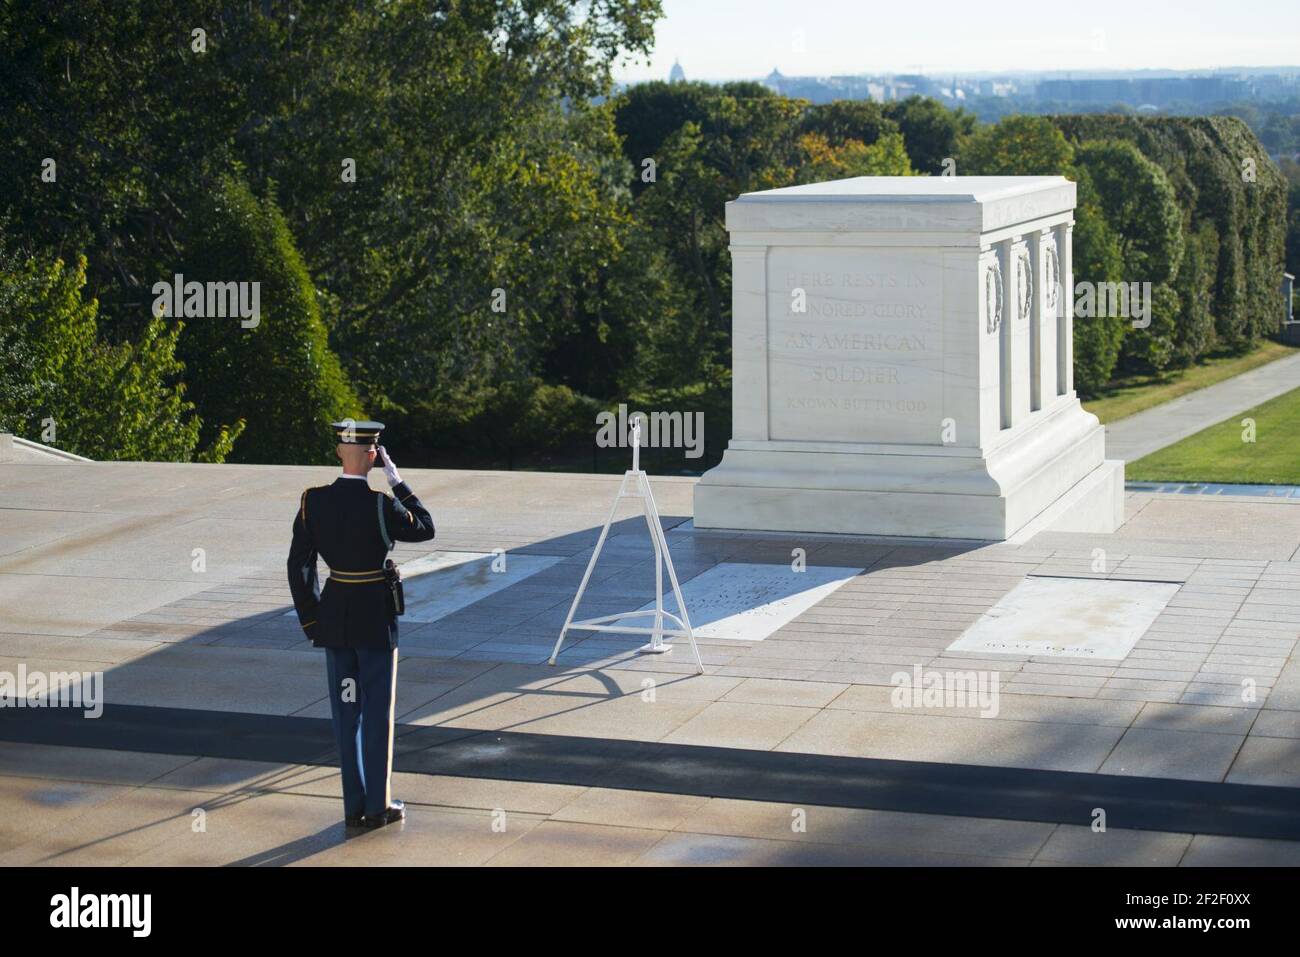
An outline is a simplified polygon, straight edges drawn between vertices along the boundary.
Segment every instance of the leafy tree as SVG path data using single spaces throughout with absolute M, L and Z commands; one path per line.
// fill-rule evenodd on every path
M 591 104 L 610 90 L 610 65 L 620 53 L 647 51 L 660 4 L 602 0 L 580 6 L 558 0 L 412 0 L 401 4 L 347 4 L 347 11 L 309 9 L 295 26 L 320 40 L 312 50 L 291 46 L 283 50 L 303 71 L 298 95 L 251 132 L 243 149 L 253 183 L 272 178 L 313 276 L 333 304 L 326 315 L 333 343 L 371 412 L 391 417 L 420 407 L 442 416 L 468 392 L 493 396 L 509 381 L 528 378 L 551 365 L 580 380 L 576 362 L 560 353 L 564 344 L 598 342 L 601 327 L 616 329 L 627 317 L 609 315 L 593 299 L 625 236 L 628 184 L 610 174 L 618 155 L 611 110 Z M 356 161 L 356 183 L 341 181 L 342 157 Z M 604 351 L 600 379 L 609 380 L 611 353 Z M 429 430 L 430 415 L 411 424 Z
M 940 172 L 953 156 L 961 174 L 1061 174 L 1077 179 L 1075 278 L 1099 283 L 1150 278 L 1157 289 L 1151 329 L 1133 332 L 1125 319 L 1076 321 L 1076 382 L 1085 394 L 1106 384 L 1119 353 L 1151 367 L 1191 362 L 1211 348 L 1244 349 L 1276 328 L 1284 250 L 1300 233 L 1300 216 L 1287 223 L 1286 184 L 1246 125 L 1232 117 L 1013 117 L 977 130 L 972 115 L 920 97 L 882 105 L 859 101 L 812 105 L 754 84 L 641 84 L 611 97 L 613 63 L 649 51 L 659 0 L 286 0 L 232 5 L 221 0 L 9 0 L 0 14 L 0 204 L 42 265 L 89 255 L 83 300 L 98 303 L 94 355 L 103 382 L 139 385 L 147 416 L 196 425 L 184 401 L 197 402 L 206 454 L 218 455 L 245 416 L 252 425 L 234 449 L 242 461 L 319 461 L 328 456 L 319 418 L 363 409 L 392 423 L 420 458 L 395 450 L 407 462 L 559 453 L 556 441 L 580 441 L 592 408 L 626 396 L 709 409 L 711 435 L 727 415 L 731 283 L 724 205 L 743 192 L 842 176 Z M 264 318 L 258 331 L 196 318 L 178 335 L 174 317 L 150 317 L 151 285 L 178 272 L 196 280 L 263 281 Z M 0 380 L 0 408 L 26 409 L 56 381 L 14 375 Z M 37 370 L 40 342 L 0 327 L 0 365 Z M 67 395 L 119 411 L 121 448 L 142 455 L 135 413 L 88 387 Z M 1273 145 L 1289 139 L 1284 123 L 1245 111 Z M 190 361 L 183 400 L 170 342 Z
M 980 127 L 962 141 L 957 168 L 960 175 L 1069 175 L 1072 171 L 1074 151 L 1060 130 L 1046 117 L 1015 115 L 1004 118 L 996 124 Z
M 959 141 L 975 129 L 975 117 L 962 109 L 950 110 L 937 100 L 915 96 L 883 105 L 885 116 L 897 124 L 904 138 L 907 153 L 914 169 L 923 174 L 936 175 L 944 171 L 944 160 L 958 156 Z
M 150 320 L 148 290 L 160 262 L 177 254 L 183 213 L 211 170 L 226 164 L 232 138 L 258 104 L 258 95 L 287 87 L 281 60 L 269 55 L 277 18 L 264 17 L 255 5 L 232 6 L 215 0 L 199 0 L 181 5 L 152 0 L 87 0 L 83 2 L 17 0 L 0 6 L 0 83 L 7 107 L 0 111 L 0 209 L 8 208 L 34 251 L 70 261 L 83 250 L 89 259 L 88 286 L 116 339 L 137 335 Z M 204 23 L 210 41 L 206 54 L 192 50 L 191 29 Z M 260 73 L 251 104 L 243 95 L 252 73 Z
M 272 192 L 260 202 L 239 175 L 226 174 L 215 183 L 210 198 L 193 210 L 188 221 L 187 253 L 176 269 L 187 281 L 259 284 L 260 314 L 250 319 L 209 317 L 192 319 L 180 341 L 190 380 L 201 399 L 200 411 L 206 422 L 247 421 L 248 430 L 231 455 L 232 461 L 266 463 L 327 463 L 335 443 L 326 423 L 346 417 L 361 418 L 358 401 L 330 348 L 313 287 Z
M 1074 279 L 1077 289 L 1080 283 L 1089 283 L 1095 291 L 1103 284 L 1119 282 L 1122 276 L 1123 264 L 1119 238 L 1108 224 L 1102 211 L 1100 198 L 1086 170 L 1077 171 L 1076 204 L 1072 246 Z M 1075 316 L 1073 325 L 1074 375 L 1076 390 L 1085 397 L 1098 394 L 1110 381 L 1119 357 L 1121 345 L 1130 321 L 1113 313 L 1109 315 Z M 1071 290 L 1066 293 L 1073 303 L 1075 292 Z
M 1275 334 L 1282 311 L 1279 287 L 1285 257 L 1287 188 L 1283 177 L 1245 123 L 1234 117 L 1135 117 L 1092 115 L 1058 116 L 1053 119 L 1072 142 L 1127 139 L 1165 172 L 1183 211 L 1184 230 L 1201 234 L 1205 223 L 1213 226 L 1215 262 L 1207 265 L 1214 277 L 1210 312 L 1214 320 L 1214 336 L 1209 348 L 1239 351 L 1251 348 L 1260 335 Z M 1193 322 L 1185 312 L 1178 322 L 1181 330 Z M 1184 310 L 1195 300 L 1180 295 Z M 1197 334 L 1184 341 L 1185 345 L 1202 337 Z
M 29 330 L 19 325 L 16 319 L 20 296 L 26 289 L 20 269 L 25 273 L 25 267 L 15 267 L 15 257 L 6 253 L 0 265 L 0 316 L 6 317 L 6 321 L 0 324 L 0 431 L 27 436 L 45 402 L 45 397 L 53 393 L 58 385 L 38 369 L 35 348 L 27 339 Z
M 861 176 L 906 176 L 914 173 L 905 150 L 901 133 L 887 133 L 868 146 L 856 139 L 849 139 L 834 147 L 821 133 L 805 133 L 798 141 L 807 158 L 799 168 L 796 178 L 799 183 L 807 183 Z
M 1174 287 L 1179 297 L 1181 311 L 1174 329 L 1174 348 L 1171 364 L 1178 367 L 1186 367 L 1209 352 L 1215 340 L 1214 319 L 1211 310 L 1214 296 L 1215 266 L 1218 259 L 1218 239 L 1212 223 L 1206 222 L 1195 232 L 1187 231 L 1184 236 L 1184 251 Z
M 664 162 L 656 187 L 643 193 L 638 205 L 641 222 L 653 229 L 671 259 L 677 278 L 695 292 L 694 300 L 704 321 L 685 331 L 696 355 L 704 358 L 723 348 L 721 337 L 726 333 L 730 281 L 726 232 L 722 217 L 728 190 L 723 172 L 708 160 L 706 142 L 699 125 L 690 120 L 660 146 Z M 687 367 L 693 374 L 701 370 L 697 361 Z
M 870 146 L 884 135 L 900 133 L 898 123 L 886 117 L 884 106 L 869 100 L 836 100 L 829 103 L 811 105 L 800 121 L 801 133 L 819 135 L 831 144 L 837 146 L 851 140 Z
M 1089 173 L 1107 223 L 1118 235 L 1124 283 L 1151 283 L 1152 297 L 1147 326 L 1131 328 L 1124 338 L 1123 351 L 1129 362 L 1158 371 L 1174 360 L 1180 304 L 1178 295 L 1169 284 L 1176 277 L 1184 250 L 1182 215 L 1173 190 L 1163 171 L 1128 141 L 1108 140 L 1082 143 L 1075 151 L 1075 162 Z
M 0 338 L 0 426 L 37 441 L 44 437 L 47 423 L 52 424 L 56 446 L 95 459 L 189 460 L 195 452 L 201 426 L 179 380 L 183 367 L 174 354 L 180 325 L 168 329 L 160 319 L 149 320 L 138 343 L 109 344 L 100 337 L 97 325 L 98 302 L 82 298 L 87 262 L 82 256 L 71 270 L 62 260 L 49 261 L 5 252 L 0 257 L 0 309 L 8 319 Z M 232 427 L 214 430 L 213 441 L 200 455 L 205 461 L 221 461 L 243 425 L 237 421 Z
M 1122 342 L 1122 358 L 1142 369 L 1160 371 L 1176 360 L 1175 347 L 1181 310 L 1180 298 L 1171 283 L 1159 283 L 1150 287 L 1138 286 L 1136 292 L 1141 297 L 1149 287 L 1150 299 L 1146 304 L 1145 325 L 1131 324 Z M 1130 292 L 1135 289 L 1130 280 Z
M 739 83 L 699 89 L 699 85 L 683 83 L 630 89 L 618 102 L 616 124 L 621 131 L 634 118 L 652 112 L 662 116 L 692 115 L 657 144 L 643 138 L 627 157 L 634 165 L 642 150 L 650 149 L 656 161 L 656 181 L 642 186 L 633 208 L 634 220 L 649 234 L 637 243 L 645 261 L 663 263 L 670 271 L 670 288 L 655 304 L 654 322 L 660 324 L 643 339 L 637 362 L 644 368 L 656 368 L 667 375 L 656 383 L 663 387 L 685 387 L 695 382 L 720 382 L 719 369 L 729 367 L 731 267 L 724 216 L 726 203 L 742 193 L 791 185 L 804 156 L 798 141 L 798 123 L 806 104 L 777 95 L 757 84 Z M 650 348 L 664 349 L 659 355 L 648 355 Z M 651 125 L 660 130 L 667 124 L 659 120 Z M 673 93 L 681 94 L 674 106 Z
M 482 388 L 537 371 L 557 344 L 625 320 L 600 311 L 589 292 L 617 253 L 626 218 L 626 180 L 615 189 L 607 167 L 619 158 L 608 112 L 589 105 L 610 91 L 612 63 L 621 55 L 648 51 L 659 0 L 406 0 L 402 3 L 292 0 L 236 5 L 210 0 L 177 5 L 156 0 L 15 0 L 0 7 L 0 210 L 11 209 L 28 240 L 51 255 L 85 248 L 93 265 L 89 283 L 116 338 L 138 341 L 149 321 L 150 285 L 206 251 L 185 246 L 200 230 L 188 222 L 221 174 L 239 163 L 260 195 L 271 182 L 315 285 L 333 343 L 372 413 L 426 405 L 442 411 L 462 387 Z M 191 396 L 219 409 L 228 398 L 203 393 L 220 376 L 194 381 Z M 42 158 L 57 159 L 57 183 L 41 182 Z M 495 288 L 507 293 L 505 313 L 490 309 Z M 205 50 L 195 50 L 194 27 L 205 29 Z M 355 164 L 355 180 L 344 180 L 344 160 Z M 239 455 L 255 454 L 252 433 Z
M 616 132 L 622 142 L 623 154 L 632 166 L 637 176 L 630 182 L 635 196 L 658 180 L 642 178 L 648 159 L 661 166 L 659 153 L 664 143 L 690 121 L 702 127 L 708 123 L 719 95 L 719 86 L 696 81 L 672 83 L 654 81 L 635 85 L 622 92 L 615 101 L 615 120 Z
M 962 143 L 958 168 L 965 175 L 1065 175 L 1077 180 L 1075 222 L 1073 233 L 1073 272 L 1076 289 L 1090 287 L 1093 292 L 1107 284 L 1121 281 L 1123 274 L 1122 237 L 1109 225 L 1101 197 L 1087 170 L 1074 167 L 1075 150 L 1059 130 L 1047 117 L 1014 115 L 1006 117 L 994 125 L 979 128 Z M 1111 379 L 1130 320 L 1117 315 L 1076 315 L 1074 319 L 1074 378 L 1077 391 L 1084 396 L 1096 395 Z M 1075 290 L 1068 290 L 1067 297 L 1072 304 L 1075 300 Z
M 1283 158 L 1278 165 L 1287 182 L 1287 221 L 1285 262 L 1287 271 L 1300 276 L 1300 163 L 1293 159 Z M 1300 137 L 1300 129 L 1296 133 Z
M 702 311 L 697 308 L 698 290 L 694 284 L 683 282 L 672 253 L 664 246 L 658 233 L 644 228 L 630 230 L 625 255 L 612 265 L 605 293 L 608 307 L 612 314 L 628 317 L 620 327 L 625 330 L 626 357 L 612 388 L 591 394 L 618 397 L 641 393 L 655 386 L 666 388 L 684 388 L 698 382 L 718 383 L 729 366 L 726 361 L 730 340 L 701 320 Z
M 136 341 L 112 347 L 106 365 L 107 379 L 81 405 L 82 409 L 95 408 L 100 401 L 115 406 L 121 411 L 96 429 L 100 456 L 144 460 L 166 460 L 184 461 L 190 458 L 200 462 L 219 463 L 225 461 L 244 427 L 244 419 L 208 430 L 209 442 L 203 450 L 195 452 L 201 419 L 186 416 L 195 406 L 184 398 L 185 385 L 167 386 L 166 382 L 177 382 L 185 373 L 185 366 L 176 356 L 177 341 L 182 332 L 183 323 L 169 328 L 160 317 L 149 321 Z M 169 429 L 175 436 L 166 444 L 151 435 L 159 428 Z M 177 429 L 180 422 L 185 422 L 184 432 Z
M 1129 141 L 1108 140 L 1082 143 L 1074 152 L 1074 162 L 1088 170 L 1109 224 L 1118 232 L 1126 269 L 1132 278 L 1155 283 L 1169 282 L 1176 276 L 1183 250 L 1182 217 L 1173 189 L 1161 168 L 1148 159 Z

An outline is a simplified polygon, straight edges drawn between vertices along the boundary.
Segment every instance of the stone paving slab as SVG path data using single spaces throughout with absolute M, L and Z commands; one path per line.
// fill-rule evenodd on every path
M 1293 866 L 1300 861 L 1300 843 L 1110 828 L 1100 833 L 1086 826 L 784 804 L 485 780 L 399 775 L 396 783 L 408 801 L 408 818 L 402 825 L 349 837 L 338 820 L 338 774 L 332 769 L 205 761 L 188 763 L 162 779 L 133 786 L 89 784 L 39 776 L 0 775 L 0 798 L 7 806 L 38 805 L 46 809 L 35 827 L 0 828 L 0 865 L 230 864 L 340 866 L 375 865 L 813 865 L 842 864 L 1187 866 L 1208 865 Z M 65 773 L 75 773 L 82 756 L 74 749 L 54 748 Z M 194 831 L 195 810 L 203 812 L 204 830 Z M 106 752 L 114 760 L 127 754 Z
M 1193 836 L 1187 834 L 1111 829 L 1101 832 L 1083 826 L 1059 825 L 1046 842 L 1034 859 L 1035 864 L 1060 864 L 1078 866 L 1177 866 L 1187 851 Z
M 677 568 L 685 582 L 724 562 L 789 566 L 793 549 L 804 549 L 809 564 L 861 567 L 860 574 L 760 642 L 701 640 L 707 674 L 698 679 L 684 647 L 667 656 L 639 656 L 640 640 L 602 634 L 567 641 L 557 669 L 544 666 L 619 477 L 410 470 L 408 479 L 432 508 L 439 550 L 488 552 L 498 548 L 559 559 L 553 566 L 435 622 L 404 624 L 397 711 L 401 720 L 415 725 L 906 759 L 1123 774 L 1294 787 L 1300 760 L 1300 666 L 1294 657 L 1300 624 L 1300 502 L 1127 494 L 1128 522 L 1111 536 L 1042 533 L 1023 545 L 692 530 L 692 478 L 652 479 Z M 331 480 L 330 469 L 63 462 L 56 483 L 20 464 L 0 464 L 0 520 L 15 531 L 0 546 L 0 670 L 25 665 L 104 672 L 108 702 L 324 718 L 324 665 L 291 618 L 283 567 L 288 525 L 301 488 Z M 947 647 L 1027 575 L 1174 581 L 1180 589 L 1125 659 L 1110 661 L 954 654 Z M 83 771 L 40 764 L 40 749 L 0 743 L 0 773 L 76 781 L 77 785 L 228 793 L 247 785 L 238 766 L 193 768 L 185 757 L 126 756 L 118 768 L 100 750 L 76 749 Z M 653 596 L 653 568 L 643 521 L 630 509 L 616 524 L 582 607 L 595 614 L 633 609 Z M 607 863 L 733 862 L 784 858 L 786 838 L 737 832 L 638 846 L 635 834 L 613 843 Z M 923 670 L 975 671 L 999 678 L 999 713 L 983 718 L 947 706 L 898 708 L 891 697 L 898 675 Z M 519 840 L 519 858 L 562 844 L 576 861 L 625 796 L 657 824 L 681 806 L 646 795 L 605 795 Z M 496 793 L 520 814 L 552 815 L 563 795 L 510 782 L 459 784 L 409 781 L 407 787 L 437 807 L 490 812 Z M 966 857 L 1035 864 L 1091 862 L 1062 836 L 1048 856 L 987 848 Z M 1170 860 L 1179 844 L 1134 841 L 1111 856 L 1117 861 Z M 322 770 L 298 768 L 283 799 L 337 797 L 307 780 Z M 1178 851 L 1182 864 L 1241 852 L 1226 838 Z M 465 861 L 486 862 L 505 850 L 466 835 Z M 181 841 L 160 859 L 199 860 Z M 429 545 L 403 546 L 398 561 L 429 555 Z M 148 853 L 124 843 L 105 860 Z M 330 862 L 355 862 L 355 851 L 329 850 Z M 196 547 L 206 554 L 206 571 L 191 568 Z M 239 846 L 245 857 L 265 852 L 254 843 Z M 913 858 L 944 854 L 915 845 Z

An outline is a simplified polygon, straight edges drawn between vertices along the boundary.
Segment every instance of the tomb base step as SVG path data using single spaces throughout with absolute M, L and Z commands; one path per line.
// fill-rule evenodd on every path
M 729 448 L 720 466 L 706 474 L 694 492 L 695 527 L 1003 541 L 1026 529 L 1113 532 L 1123 520 L 1123 463 L 1104 460 L 1104 432 L 1094 417 L 1075 408 L 1041 433 L 1041 442 L 1020 442 L 988 457 L 937 456 L 918 449 L 915 455 L 801 453 Z M 816 484 L 807 480 L 812 473 L 819 475 Z

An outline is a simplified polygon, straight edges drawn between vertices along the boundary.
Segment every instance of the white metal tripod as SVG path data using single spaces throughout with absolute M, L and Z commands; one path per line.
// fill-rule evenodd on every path
M 634 420 L 632 430 L 633 467 L 626 472 L 553 650 L 548 663 L 553 666 L 568 630 L 581 630 L 651 635 L 649 643 L 637 650 L 643 653 L 667 653 L 672 651 L 672 644 L 663 640 L 665 636 L 686 637 L 690 643 L 699 673 L 704 674 L 704 668 L 671 558 L 647 475 L 639 466 L 640 420 Z M 646 519 L 655 554 L 656 586 L 655 608 L 604 616 L 575 622 L 573 618 L 605 542 L 619 504 L 623 498 L 640 498 L 643 502 Z M 663 610 L 663 570 L 666 565 L 680 617 Z M 610 624 L 625 618 L 652 616 L 654 624 L 649 628 Z M 664 629 L 664 618 L 673 621 L 679 628 Z M 628 492 L 629 479 L 634 482 L 636 491 Z

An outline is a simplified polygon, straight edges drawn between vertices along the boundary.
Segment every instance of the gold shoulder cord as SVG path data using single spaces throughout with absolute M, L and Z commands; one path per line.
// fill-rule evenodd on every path
M 309 492 L 318 489 L 325 488 L 328 486 L 313 486 L 304 490 L 300 499 L 300 516 L 305 527 L 307 512 L 306 505 L 307 497 Z

